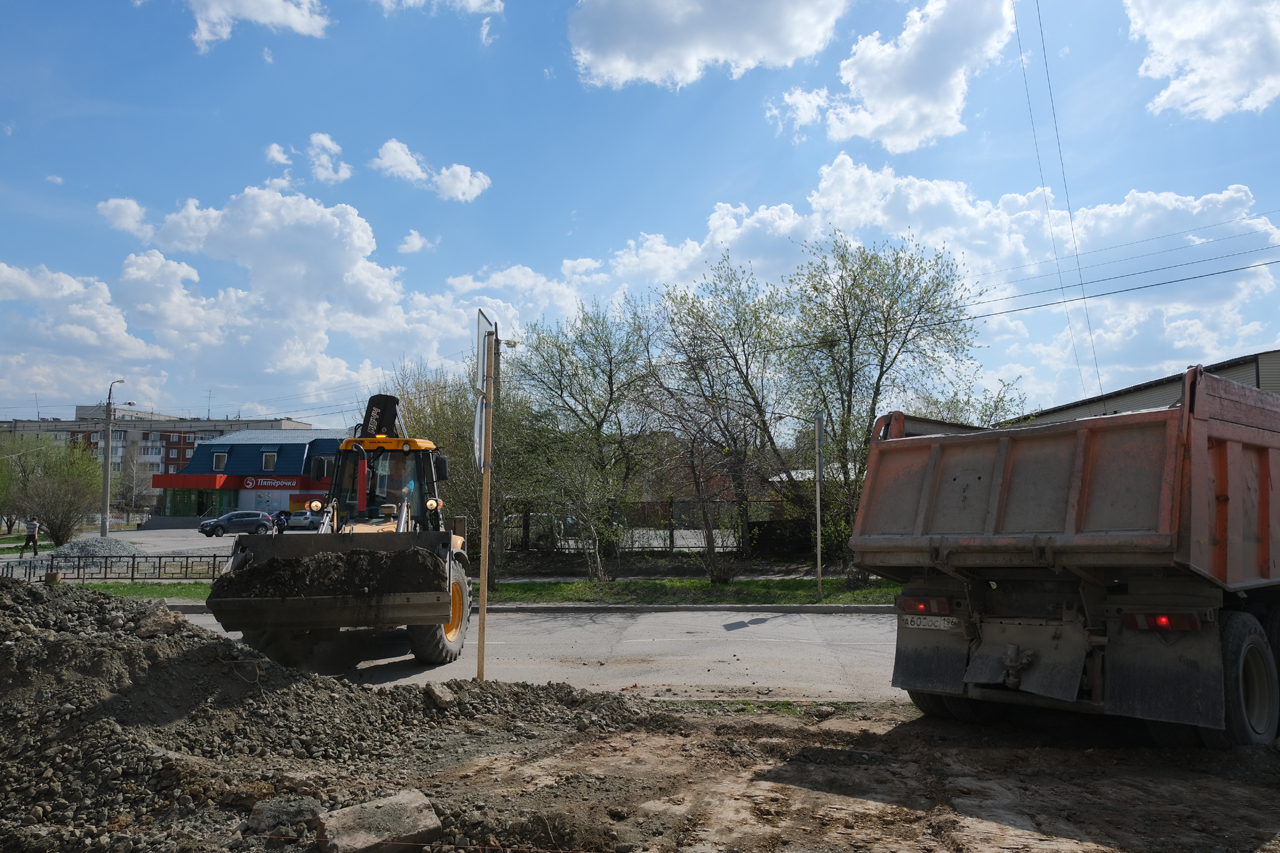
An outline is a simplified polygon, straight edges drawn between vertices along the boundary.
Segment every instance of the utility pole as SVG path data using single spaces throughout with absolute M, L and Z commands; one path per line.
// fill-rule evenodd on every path
M 492 416 L 494 396 L 493 361 L 497 336 L 495 328 L 484 335 L 482 345 L 487 353 L 484 383 L 484 408 L 482 452 L 481 540 L 479 596 L 478 655 L 477 681 L 484 681 L 485 640 L 488 588 L 488 569 L 490 522 L 490 504 L 492 459 Z
M 815 477 L 816 535 L 817 575 L 817 586 L 818 600 L 822 601 L 823 597 L 822 582 L 822 533 L 821 510 L 821 485 L 823 472 L 822 455 L 823 433 L 823 413 L 819 410 L 815 417 Z
M 489 572 L 487 582 L 489 590 L 496 592 L 498 576 L 502 560 L 502 549 L 501 544 L 504 534 L 505 521 L 502 520 L 505 514 L 500 512 L 498 525 L 490 527 L 491 540 L 489 544 Z M 493 373 L 492 386 L 492 413 L 491 421 L 496 419 L 500 399 L 501 381 L 501 365 L 502 343 L 498 336 L 498 327 L 495 322 L 491 356 Z M 490 474 L 493 469 L 492 463 L 486 470 L 486 474 Z
M 113 388 L 115 384 L 122 384 L 125 380 L 119 379 L 110 383 L 104 414 L 104 429 L 102 440 L 99 445 L 103 452 L 103 486 L 100 528 L 100 537 L 107 538 L 109 531 L 109 517 L 111 461 L 111 437 L 113 416 L 112 399 Z

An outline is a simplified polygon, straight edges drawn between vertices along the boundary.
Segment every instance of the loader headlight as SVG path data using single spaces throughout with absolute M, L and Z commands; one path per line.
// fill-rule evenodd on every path
M 428 510 L 435 510 L 443 507 L 443 502 L 444 501 L 432 498 L 427 500 L 425 505 Z
M 319 512 L 323 507 L 322 503 L 317 500 L 312 500 L 308 505 L 309 510 L 313 512 Z
M 407 452 L 411 451 L 411 446 L 409 442 L 405 441 L 402 446 L 402 451 Z

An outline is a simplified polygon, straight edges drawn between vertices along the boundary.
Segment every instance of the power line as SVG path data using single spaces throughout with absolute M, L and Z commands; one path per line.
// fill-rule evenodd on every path
M 1041 180 L 1041 196 L 1044 201 L 1044 228 L 1048 229 L 1048 243 L 1053 253 L 1053 269 L 1057 275 L 1057 285 L 1062 293 L 1062 301 L 1066 301 L 1066 284 L 1062 278 L 1062 265 L 1057 254 L 1057 239 L 1053 234 L 1053 213 L 1048 202 L 1048 182 L 1044 180 L 1044 166 L 1039 155 L 1039 137 L 1036 131 L 1036 114 L 1032 109 L 1032 88 L 1027 80 L 1027 64 L 1023 59 L 1023 35 L 1018 26 L 1018 10 L 1014 9 L 1014 32 L 1018 34 L 1018 60 L 1023 68 L 1023 87 L 1027 94 L 1027 113 L 1032 123 L 1032 142 L 1036 149 L 1036 164 Z M 1080 351 L 1075 346 L 1075 329 L 1071 328 L 1071 312 L 1066 310 L 1066 333 L 1071 342 L 1071 355 L 1075 360 L 1075 370 L 1080 376 L 1080 391 L 1089 394 L 1088 389 L 1084 387 L 1084 368 L 1080 364 Z
M 1049 70 L 1047 49 L 1045 43 L 1039 0 L 1036 0 L 1037 17 L 1042 45 L 1042 50 L 1055 136 L 1063 183 L 1064 197 L 1067 209 L 1078 276 L 1083 300 L 1084 296 L 1084 282 L 1079 263 L 1078 242 L 1074 226 L 1074 219 L 1065 172 L 1065 163 L 1063 155 Z M 1100 395 L 1103 393 L 1100 372 L 1088 308 L 1087 301 L 1081 301 L 1086 318 L 1087 327 Z
M 1252 249 L 1175 264 L 1132 272 L 1119 274 L 1091 280 L 1088 284 L 1093 284 L 1167 270 L 1265 251 L 1280 250 L 1280 245 L 1269 245 Z M 1048 293 L 1059 288 L 1048 288 L 1042 290 L 1020 293 L 965 303 L 965 307 L 969 307 Z

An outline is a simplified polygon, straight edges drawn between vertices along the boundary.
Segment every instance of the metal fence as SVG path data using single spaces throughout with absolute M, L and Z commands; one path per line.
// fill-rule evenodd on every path
M 701 506 L 693 501 L 668 500 L 620 504 L 614 511 L 612 536 L 621 551 L 699 551 L 705 548 L 704 519 Z M 573 518 L 540 511 L 509 507 L 503 518 L 503 538 L 505 550 L 573 552 L 591 549 L 594 545 L 583 525 Z M 740 509 L 738 505 L 723 500 L 707 504 L 707 511 L 717 551 L 739 550 Z M 788 507 L 779 501 L 750 501 L 747 505 L 747 527 L 784 521 Z
M 212 580 L 216 578 L 220 567 L 226 560 L 226 556 L 210 555 L 83 556 L 55 556 L 48 558 L 12 561 L 0 563 L 0 576 L 28 580 L 37 580 L 51 572 L 61 573 L 63 583 L 106 582 Z

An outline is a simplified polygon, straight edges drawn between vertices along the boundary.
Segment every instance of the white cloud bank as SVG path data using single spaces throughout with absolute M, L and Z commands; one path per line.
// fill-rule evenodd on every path
M 445 6 L 461 13 L 482 14 L 494 14 L 501 13 L 504 9 L 503 0 L 373 0 L 388 14 L 401 9 L 429 7 L 433 10 L 440 6 Z
M 782 124 L 789 120 L 800 138 L 799 129 L 820 120 L 825 109 L 828 137 L 838 141 L 857 136 L 881 143 L 891 153 L 903 153 L 966 130 L 961 119 L 970 79 L 998 58 L 1014 31 L 1012 0 L 931 0 L 922 8 L 913 8 L 907 15 L 902 33 L 890 42 L 882 41 L 879 31 L 860 38 L 840 67 L 840 79 L 849 91 L 833 96 L 824 88 L 808 92 L 795 87 L 783 96 L 787 114 L 770 104 L 766 115 Z
M 616 88 L 635 81 L 679 88 L 697 81 L 710 65 L 725 65 L 734 79 L 758 66 L 782 67 L 817 54 L 831 41 L 837 21 L 849 6 L 848 0 L 702 0 L 696 3 L 665 0 L 582 0 L 569 17 L 569 38 L 581 79 L 589 84 Z
M 465 202 L 472 201 L 491 185 L 491 179 L 483 172 L 474 172 L 467 166 L 456 164 L 434 173 L 426 164 L 422 156 L 411 151 L 406 144 L 392 138 L 380 148 L 378 157 L 370 161 L 369 166 L 387 175 L 419 185 L 432 187 L 441 198 Z
M 423 237 L 417 230 L 411 229 L 397 248 L 398 253 L 416 253 L 426 249 L 433 250 L 439 244 L 440 240 L 439 236 L 433 241 Z
M 1280 94 L 1280 4 L 1271 0 L 1124 0 L 1131 21 L 1130 38 L 1146 40 L 1150 51 L 1140 68 L 1141 75 L 1155 79 L 1169 78 L 1169 85 L 1147 106 L 1155 114 L 1171 108 L 1188 115 L 1213 120 L 1237 111 L 1262 111 Z
M 185 0 L 195 16 L 197 27 L 192 37 L 200 53 L 206 53 L 212 44 L 230 38 L 234 24 L 239 20 L 266 26 L 273 30 L 288 29 L 303 36 L 323 37 L 326 28 L 331 22 L 319 0 Z

